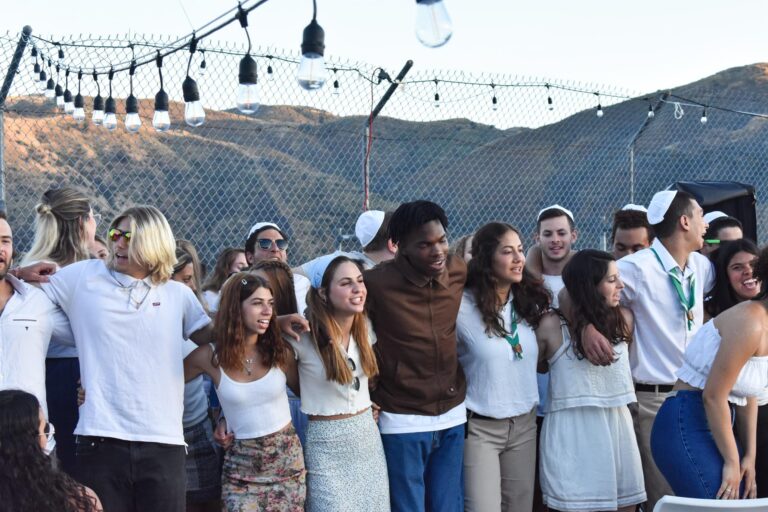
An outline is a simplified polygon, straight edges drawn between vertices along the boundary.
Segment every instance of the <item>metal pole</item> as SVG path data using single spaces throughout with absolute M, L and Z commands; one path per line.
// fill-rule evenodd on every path
M 4 140 L 4 124 L 5 102 L 18 69 L 25 48 L 33 29 L 29 26 L 24 26 L 15 51 L 8 69 L 0 91 L 0 212 L 7 213 L 6 198 L 5 175 L 6 171 L 4 155 L 5 151 Z
M 382 110 L 413 65 L 413 60 L 408 60 L 382 97 L 366 120 L 366 124 L 364 132 L 363 143 L 364 158 L 363 163 L 363 190 L 364 194 L 363 211 L 369 210 L 370 185 L 370 171 L 369 166 L 370 158 L 369 147 L 371 134 L 370 129 L 374 120 Z M 379 75 L 380 80 L 387 77 L 386 73 L 382 70 Z

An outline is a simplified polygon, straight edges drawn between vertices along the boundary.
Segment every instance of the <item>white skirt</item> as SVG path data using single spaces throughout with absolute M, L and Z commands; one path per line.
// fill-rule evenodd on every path
M 540 477 L 544 504 L 552 508 L 563 511 L 607 511 L 644 502 L 646 498 L 641 460 L 630 412 L 626 406 L 612 408 L 590 407 L 576 407 L 548 413 L 545 417 L 540 438 Z

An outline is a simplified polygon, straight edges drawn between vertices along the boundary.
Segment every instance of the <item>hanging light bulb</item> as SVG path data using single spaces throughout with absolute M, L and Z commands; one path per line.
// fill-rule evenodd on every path
M 82 70 L 78 71 L 78 89 L 77 94 L 74 99 L 74 107 L 72 115 L 74 120 L 79 123 L 83 122 L 85 119 L 84 103 L 84 99 L 81 94 L 81 90 Z
M 114 75 L 114 70 L 110 68 L 109 77 L 109 95 L 106 101 L 104 118 L 102 124 L 107 130 L 112 131 L 117 127 L 116 107 L 116 103 L 112 95 L 112 82 Z
M 139 104 L 137 99 L 133 93 L 133 79 L 137 65 L 135 60 L 130 64 L 129 75 L 129 95 L 126 101 L 126 116 L 124 122 L 126 130 L 130 133 L 137 133 L 141 125 L 141 119 L 139 115 Z
M 58 60 L 61 61 L 65 58 L 64 52 L 61 46 L 61 43 L 56 43 L 59 45 L 58 54 Z
M 708 121 L 706 109 L 705 107 L 702 112 L 702 115 L 700 119 L 701 124 L 706 124 Z
M 197 40 L 193 34 L 189 47 L 190 54 L 188 62 L 187 75 L 182 85 L 183 98 L 185 102 L 185 120 L 186 124 L 192 127 L 196 127 L 202 125 L 205 120 L 205 112 L 200 101 L 200 96 L 198 87 L 196 82 L 189 74 L 192 59 L 193 55 L 197 48 Z
M 55 101 L 57 107 L 63 110 L 64 106 L 64 96 L 63 89 L 60 84 L 59 81 L 60 66 L 57 63 L 56 69 L 57 73 L 57 77 L 55 89 Z
M 655 117 L 655 112 L 654 112 L 652 104 L 649 103 L 647 117 L 649 119 L 651 119 Z
M 171 123 L 169 113 L 169 98 L 163 87 L 162 64 L 162 57 L 159 51 L 156 60 L 160 81 L 160 89 L 155 97 L 154 111 L 152 124 L 155 130 L 159 132 L 164 132 L 170 129 Z
M 251 41 L 249 33 L 247 29 L 248 25 L 247 14 L 239 4 L 237 17 L 246 34 L 248 42 L 248 48 L 246 53 L 239 63 L 239 84 L 236 96 L 236 105 L 238 110 L 244 114 L 252 114 L 258 110 L 259 106 L 259 92 L 257 84 L 258 80 L 257 71 L 257 62 L 250 56 L 251 48 Z
M 31 55 L 35 58 L 35 62 L 33 68 L 33 74 L 32 76 L 35 88 L 41 93 L 45 91 L 45 83 L 43 83 L 43 87 L 40 89 L 40 74 L 42 71 L 41 65 L 39 64 L 38 57 L 38 53 L 37 48 L 33 46 L 31 51 Z
M 202 76 L 201 77 L 205 75 L 207 71 L 207 64 L 203 50 L 200 50 L 200 54 L 202 58 L 201 62 L 199 67 L 198 76 Z
M 443 0 L 416 0 L 417 9 L 416 16 L 416 36 L 423 45 L 432 48 L 440 47 L 449 41 L 452 34 L 452 24 Z
M 552 96 L 551 98 L 550 86 L 551 85 L 547 84 L 545 86 L 547 90 L 547 104 L 549 112 L 554 110 L 553 101 Z
M 95 69 L 92 76 L 97 86 L 97 96 L 94 98 L 92 116 L 92 123 L 97 126 L 100 126 L 103 122 L 105 114 L 104 109 L 104 101 L 100 93 L 100 88 L 97 75 Z
M 438 79 L 434 79 L 435 87 L 434 101 L 433 104 L 435 108 L 439 108 L 440 106 L 440 96 L 437 89 L 438 87 Z
M 327 71 L 324 61 L 324 31 L 320 25 L 316 22 L 316 0 L 313 0 L 313 17 L 311 23 L 303 30 L 302 55 L 297 74 L 297 79 L 301 87 L 307 90 L 316 90 L 321 88 L 327 80 Z
M 597 97 L 598 105 L 597 103 L 596 111 L 596 115 L 598 118 L 602 118 L 604 114 L 601 103 L 599 93 L 594 93 Z
M 46 84 L 45 97 L 55 103 L 55 85 L 51 69 L 51 61 L 49 58 L 48 63 L 49 72 L 51 75 Z
M 274 77 L 273 74 L 272 60 L 273 56 L 269 55 L 268 56 L 267 76 L 266 80 L 268 81 L 272 81 Z
M 36 84 L 38 90 L 41 94 L 45 94 L 47 87 L 47 75 L 44 69 L 41 68 L 41 70 L 39 73 L 39 78 Z
M 72 94 L 68 87 L 68 79 L 70 72 L 67 68 L 65 75 L 65 80 L 64 103 L 64 112 L 69 115 L 73 114 L 74 110 L 74 99 Z
M 495 84 L 491 84 L 492 92 L 492 96 L 491 105 L 492 111 L 497 111 L 498 109 L 498 101 L 497 97 L 495 93 Z

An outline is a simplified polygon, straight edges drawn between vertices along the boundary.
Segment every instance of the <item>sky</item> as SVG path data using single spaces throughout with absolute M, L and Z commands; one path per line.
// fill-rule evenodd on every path
M 763 21 L 768 18 L 768 3 L 764 0 L 645 0 L 641 2 L 597 0 L 444 0 L 453 22 L 454 32 L 450 42 L 437 49 L 424 48 L 414 36 L 415 0 L 318 0 L 318 21 L 326 31 L 326 54 L 366 62 L 396 72 L 408 58 L 415 62 L 414 70 L 459 70 L 510 74 L 514 76 L 566 80 L 619 87 L 643 93 L 685 84 L 731 67 L 768 61 L 768 42 Z M 108 0 L 29 1 L 7 0 L 0 23 L 0 29 L 16 32 L 28 24 L 40 35 L 153 33 L 183 36 L 235 6 L 235 2 L 216 0 L 131 0 L 127 3 Z M 255 45 L 291 49 L 300 46 L 302 29 L 312 18 L 311 0 L 270 0 L 249 15 L 250 33 Z M 244 42 L 242 29 L 235 23 L 213 37 L 218 40 Z

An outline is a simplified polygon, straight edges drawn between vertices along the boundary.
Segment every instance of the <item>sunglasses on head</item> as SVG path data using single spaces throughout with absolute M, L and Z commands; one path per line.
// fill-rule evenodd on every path
M 130 242 L 132 235 L 132 231 L 122 231 L 116 228 L 113 228 L 108 231 L 108 238 L 113 242 L 117 242 L 121 237 L 125 238 L 126 242 Z
M 273 242 L 278 250 L 287 250 L 288 241 L 284 239 L 273 240 L 266 238 L 257 239 L 258 247 L 262 250 L 268 250 L 272 248 Z

